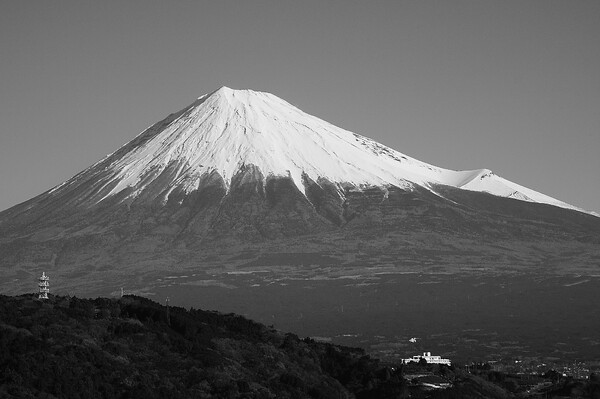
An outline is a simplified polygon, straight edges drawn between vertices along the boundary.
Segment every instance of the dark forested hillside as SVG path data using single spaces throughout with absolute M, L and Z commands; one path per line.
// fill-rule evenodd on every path
M 167 308 L 145 298 L 129 296 L 118 299 L 81 299 L 73 297 L 54 297 L 42 302 L 31 294 L 17 297 L 0 296 L 0 397 L 17 398 L 234 398 L 348 398 L 352 397 L 377 398 L 399 397 L 406 388 L 403 379 L 364 354 L 362 350 L 319 343 L 280 332 L 236 315 L 182 308 Z
M 474 375 L 453 367 L 413 364 L 389 368 L 366 355 L 362 349 L 343 347 L 283 333 L 237 315 L 200 310 L 166 307 L 142 297 L 128 296 L 117 299 L 84 299 L 54 296 L 44 302 L 32 294 L 13 297 L 0 295 L 0 398 L 145 398 L 321 398 L 394 399 L 407 397 L 429 399 L 459 398 L 463 399 L 490 398 L 504 399 L 524 394 L 518 388 L 507 385 L 510 379 L 500 373 L 488 371 Z M 589 381 L 577 382 L 568 379 L 552 385 L 546 392 L 546 397 L 572 397 L 593 398 L 600 397 L 600 384 L 596 374 L 591 374 Z M 431 390 L 427 383 L 432 379 L 446 384 L 447 388 Z

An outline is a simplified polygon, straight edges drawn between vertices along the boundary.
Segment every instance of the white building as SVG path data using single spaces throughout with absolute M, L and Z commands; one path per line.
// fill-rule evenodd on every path
M 433 356 L 432 357 L 431 352 L 424 352 L 423 355 L 416 355 L 411 358 L 405 359 L 403 359 L 403 363 L 406 364 L 412 362 L 418 363 L 421 359 L 425 359 L 425 361 L 429 364 L 442 364 L 450 366 L 451 364 L 450 360 L 448 359 L 441 358 L 440 356 Z

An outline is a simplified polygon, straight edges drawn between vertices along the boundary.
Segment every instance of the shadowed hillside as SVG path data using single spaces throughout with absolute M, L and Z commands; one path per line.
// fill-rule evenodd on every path
M 128 296 L 118 299 L 84 299 L 54 296 L 45 301 L 38 300 L 34 294 L 12 297 L 0 295 L 0 398 L 336 398 L 376 399 L 381 398 L 489 398 L 534 397 L 538 392 L 523 396 L 521 376 L 507 375 L 484 368 L 472 374 L 458 368 L 439 365 L 417 364 L 386 366 L 366 355 L 363 350 L 316 342 L 309 338 L 301 340 L 296 335 L 284 333 L 234 314 L 163 306 L 142 297 Z M 600 392 L 597 375 L 592 373 L 588 382 L 562 378 L 543 388 L 547 396 L 597 398 Z M 445 385 L 432 390 L 431 385 Z
M 55 297 L 43 302 L 30 295 L 15 297 L 0 296 L 0 397 L 7 398 L 232 398 L 344 398 L 359 397 L 378 398 L 397 397 L 405 386 L 399 376 L 379 366 L 378 361 L 365 356 L 362 350 L 317 343 L 309 339 L 301 340 L 295 335 L 282 333 L 237 315 L 182 308 L 167 308 L 145 298 L 129 296 L 118 299 L 86 299 Z

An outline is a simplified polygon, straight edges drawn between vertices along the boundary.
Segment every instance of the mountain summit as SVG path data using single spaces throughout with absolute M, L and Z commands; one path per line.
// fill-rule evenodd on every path
M 493 268 L 555 268 L 586 273 L 597 266 L 600 220 L 565 203 L 502 178 L 485 169 L 453 171 L 426 164 L 365 137 L 337 127 L 308 114 L 271 94 L 222 87 L 152 126 L 112 154 L 56 187 L 0 213 L 0 276 L 13 294 L 29 290 L 30 280 L 45 270 L 62 289 L 95 290 L 99 295 L 124 283 L 150 287 L 171 271 L 211 270 L 216 273 L 243 267 L 287 267 L 286 276 L 310 264 L 348 273 L 357 268 L 423 271 L 432 268 L 454 271 L 468 264 L 487 265 L 493 258 Z
M 485 169 L 454 171 L 437 167 L 417 160 L 358 134 L 347 131 L 306 113 L 272 94 L 247 90 L 238 90 L 222 87 L 214 92 L 202 96 L 189 106 L 152 126 L 114 153 L 52 191 L 56 195 L 63 191 L 78 188 L 85 199 L 80 205 L 94 205 L 110 197 L 120 196 L 120 201 L 132 202 L 140 199 L 167 202 L 172 193 L 185 195 L 198 190 L 208 179 L 220 176 L 228 190 L 236 173 L 249 167 L 259 174 L 263 187 L 268 177 L 289 177 L 297 189 L 306 194 L 307 178 L 317 183 L 324 179 L 338 187 L 340 194 L 346 188 L 361 189 L 372 187 L 396 186 L 409 190 L 419 185 L 435 192 L 435 185 L 445 185 L 463 189 L 486 192 L 499 196 L 549 204 L 571 209 L 578 208 L 504 179 Z

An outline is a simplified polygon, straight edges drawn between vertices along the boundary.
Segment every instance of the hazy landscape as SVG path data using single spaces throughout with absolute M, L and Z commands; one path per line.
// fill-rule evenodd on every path
M 167 276 L 139 291 L 160 303 L 169 297 L 172 304 L 237 313 L 282 330 L 346 345 L 363 347 L 378 357 L 393 361 L 428 350 L 451 358 L 455 362 L 481 361 L 535 358 L 545 361 L 596 360 L 600 355 L 600 344 L 596 332 L 600 326 L 595 298 L 600 282 L 600 278 L 575 276 L 540 277 L 535 275 L 437 274 L 406 273 L 392 274 L 384 272 L 365 275 L 338 276 L 330 270 L 311 270 L 288 277 L 273 271 L 234 272 L 223 275 L 200 274 Z M 413 337 L 417 338 L 416 344 L 408 341 Z
M 596 0 L 452 1 L 145 1 L 103 2 L 0 1 L 0 291 L 0 399 L 143 398 L 338 399 L 472 399 L 579 398 L 600 399 L 600 111 L 600 2 Z

